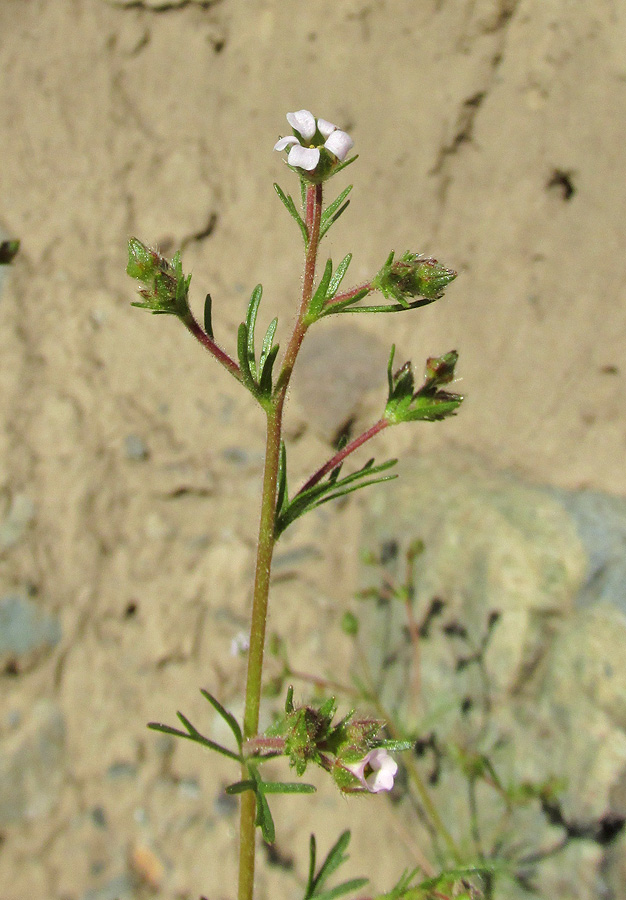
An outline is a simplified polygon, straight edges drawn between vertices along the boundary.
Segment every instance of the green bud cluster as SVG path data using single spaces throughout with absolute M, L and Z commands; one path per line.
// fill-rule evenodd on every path
M 354 709 L 333 725 L 337 707 L 335 699 L 330 697 L 318 707 L 307 705 L 295 707 L 292 701 L 292 688 L 287 695 L 285 714 L 265 733 L 269 737 L 281 737 L 284 741 L 284 753 L 299 776 L 303 775 L 309 763 L 314 763 L 331 773 L 337 785 L 343 790 L 352 790 L 360 788 L 360 781 L 345 767 L 359 762 L 373 749 L 380 747 L 396 750 L 407 750 L 407 744 L 381 739 L 380 734 L 383 722 L 372 718 L 355 718 Z
M 166 259 L 155 250 L 148 247 L 136 238 L 131 238 L 128 247 L 129 258 L 126 272 L 145 286 L 138 292 L 144 302 L 135 302 L 130 305 L 148 309 L 156 314 L 171 314 L 185 318 L 188 313 L 188 295 L 191 276 L 183 275 L 180 252 L 177 252 L 171 262 Z
M 418 390 L 414 391 L 414 376 L 410 362 L 405 363 L 395 374 L 392 369 L 395 350 L 395 345 L 391 351 L 388 367 L 388 399 L 383 417 L 391 424 L 397 424 L 401 422 L 422 420 L 429 421 L 441 420 L 455 414 L 463 399 L 462 395 L 443 390 L 443 386 L 453 381 L 455 368 L 458 357 L 457 351 L 452 351 L 440 357 L 427 358 L 424 382 Z
M 386 299 L 392 299 L 405 307 L 409 307 L 409 298 L 422 297 L 431 300 L 439 299 L 443 295 L 443 291 L 457 276 L 456 272 L 443 266 L 435 259 L 409 252 L 404 253 L 400 259 L 395 260 L 393 250 L 371 284 L 372 288 L 381 291 Z

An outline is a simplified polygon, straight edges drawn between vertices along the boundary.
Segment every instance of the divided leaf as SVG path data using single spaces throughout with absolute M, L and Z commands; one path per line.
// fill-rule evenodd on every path
M 178 716 L 187 730 L 183 731 L 161 723 L 151 722 L 147 727 L 152 730 L 162 733 L 191 740 L 207 748 L 223 755 L 238 762 L 241 762 L 241 756 L 209 739 L 200 734 L 185 718 L 182 714 L 178 713 Z
M 381 475 L 396 464 L 396 459 L 389 460 L 381 464 L 374 465 L 374 458 L 370 459 L 359 469 L 340 479 L 341 464 L 332 470 L 327 477 L 308 488 L 302 489 L 290 500 L 288 496 L 286 468 L 286 452 L 283 444 L 281 451 L 278 479 L 277 507 L 275 525 L 275 534 L 277 539 L 293 521 L 313 509 L 325 503 L 367 486 L 394 479 L 396 475 Z

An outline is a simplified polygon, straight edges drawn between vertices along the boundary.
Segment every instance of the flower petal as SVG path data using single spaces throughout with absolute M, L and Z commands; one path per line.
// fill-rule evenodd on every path
M 282 137 L 275 145 L 273 149 L 277 151 L 281 151 L 294 144 L 299 144 L 298 139 L 294 136 Z
M 390 791 L 394 785 L 394 779 L 398 769 L 398 765 L 383 747 L 372 750 L 368 755 L 368 762 L 373 771 L 366 777 L 365 782 L 368 790 L 373 793 L 377 793 L 383 791 Z
M 292 128 L 300 134 L 305 141 L 309 141 L 314 136 L 316 129 L 316 124 L 315 119 L 311 112 L 303 109 L 293 113 L 289 113 L 285 116 Z
M 288 156 L 288 165 L 311 171 L 316 168 L 320 158 L 320 151 L 316 148 L 307 148 L 303 147 L 299 144 L 292 146 Z
M 337 130 L 337 126 L 333 124 L 322 118 L 317 118 L 317 127 L 324 138 L 327 139 L 333 132 Z
M 332 152 L 340 161 L 344 161 L 349 152 L 354 145 L 354 142 L 346 132 L 337 129 L 328 137 L 324 144 L 325 148 Z

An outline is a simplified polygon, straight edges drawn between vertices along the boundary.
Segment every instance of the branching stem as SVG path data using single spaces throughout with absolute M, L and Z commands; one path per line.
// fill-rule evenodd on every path
M 267 429 L 266 450 L 251 624 L 243 730 L 244 740 L 257 737 L 262 683 L 262 673 L 271 567 L 275 538 L 275 523 L 278 471 L 280 454 L 283 410 L 287 390 L 297 355 L 307 329 L 305 318 L 312 297 L 317 259 L 322 205 L 322 185 L 307 185 L 305 222 L 309 238 L 306 251 L 301 303 L 292 335 L 286 350 L 271 402 L 267 409 Z M 256 799 L 252 790 L 241 795 L 240 833 L 239 900 L 252 900 L 254 889 Z M 242 768 L 242 779 L 249 777 L 245 764 Z

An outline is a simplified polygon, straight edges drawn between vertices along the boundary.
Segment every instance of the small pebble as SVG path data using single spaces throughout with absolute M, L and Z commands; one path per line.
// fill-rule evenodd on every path
M 166 871 L 164 863 L 157 855 L 152 848 L 144 844 L 138 844 L 133 847 L 130 856 L 130 864 L 135 875 L 153 890 L 159 890 L 165 879 Z
M 135 434 L 130 434 L 126 436 L 124 443 L 126 458 L 133 461 L 143 461 L 149 458 L 150 453 L 146 444 L 142 438 Z

